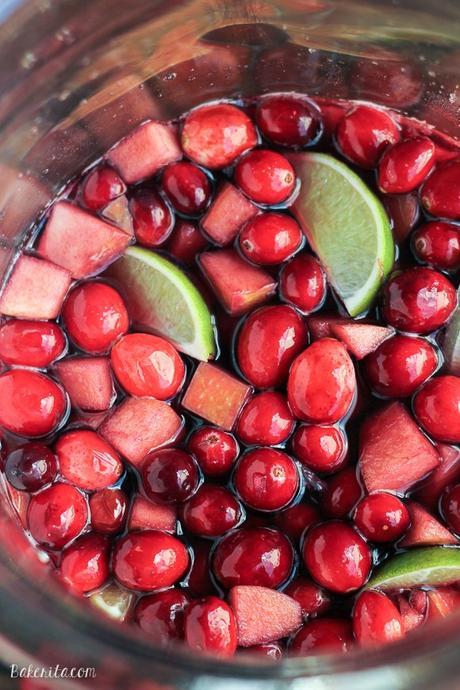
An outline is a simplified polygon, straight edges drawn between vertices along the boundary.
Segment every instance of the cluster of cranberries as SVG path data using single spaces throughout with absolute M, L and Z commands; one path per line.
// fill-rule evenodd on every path
M 231 430 L 197 422 L 180 407 L 180 393 L 185 390 L 193 365 L 162 337 L 133 331 L 122 292 L 104 279 L 78 281 L 68 293 L 58 322 L 8 319 L 0 326 L 0 359 L 5 369 L 0 376 L 1 420 L 9 448 L 3 447 L 3 471 L 13 503 L 22 506 L 22 524 L 40 548 L 50 554 L 60 577 L 74 593 L 98 598 L 108 588 L 132 602 L 123 615 L 159 645 L 179 639 L 196 649 L 230 656 L 239 645 L 276 659 L 284 653 L 311 654 L 319 650 L 348 651 L 355 643 L 371 645 L 398 639 L 406 635 L 401 603 L 424 620 L 414 600 L 370 590 L 359 593 L 377 563 L 404 537 L 412 521 L 406 497 L 387 492 L 365 493 L 356 471 L 357 435 L 363 416 L 382 399 L 413 398 L 413 413 L 420 427 L 438 444 L 460 444 L 460 378 L 447 374 L 435 375 L 441 365 L 437 339 L 457 305 L 455 275 L 460 262 L 460 157 L 453 151 L 449 160 L 439 160 L 436 139 L 406 134 L 401 117 L 367 105 L 342 104 L 334 108 L 291 94 L 267 96 L 246 108 L 226 103 L 207 104 L 188 113 L 180 124 L 183 159 L 170 163 L 152 179 L 134 185 L 106 163 L 92 170 L 78 186 L 73 200 L 101 217 L 115 201 L 131 224 L 137 244 L 166 251 L 200 281 L 194 258 L 213 242 L 199 221 L 211 206 L 218 183 L 228 179 L 255 211 L 236 234 L 235 250 L 250 265 L 262 266 L 278 281 L 278 298 L 238 319 L 225 313 L 210 296 L 218 325 L 221 354 L 218 364 L 248 382 L 253 390 Z M 330 293 L 322 266 L 309 249 L 289 206 L 300 190 L 288 151 L 311 146 L 337 155 L 363 171 L 375 170 L 375 187 L 389 211 L 400 242 L 399 265 L 382 290 L 375 318 L 394 332 L 359 363 L 342 342 L 321 329 L 321 313 L 344 319 Z M 100 431 L 109 411 L 126 396 L 166 401 L 185 416 L 185 426 L 172 445 L 151 450 L 134 468 Z M 85 381 L 88 407 L 76 404 L 57 365 L 68 353 L 96 359 L 108 377 Z M 441 518 L 455 534 L 460 534 L 460 487 L 455 476 L 441 496 Z M 250 588 L 252 607 L 268 637 L 250 627 L 244 588 Z M 414 229 L 414 203 L 425 219 Z

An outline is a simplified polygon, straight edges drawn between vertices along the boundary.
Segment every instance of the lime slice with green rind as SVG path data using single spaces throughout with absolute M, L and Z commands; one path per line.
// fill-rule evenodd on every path
M 445 585 L 460 581 L 460 548 L 436 546 L 416 548 L 393 556 L 386 560 L 371 579 L 367 582 L 366 588 L 376 588 L 387 591 L 414 588 L 412 587 Z
M 443 341 L 442 350 L 445 361 L 446 369 L 450 374 L 458 376 L 460 375 L 460 307 L 457 307 L 447 327 Z M 459 300 L 460 298 L 460 289 L 459 291 Z
M 330 283 L 352 317 L 356 316 L 367 310 L 372 304 L 382 284 L 393 267 L 395 253 L 394 242 L 388 217 L 381 203 L 357 174 L 346 165 L 330 155 L 311 152 L 288 153 L 288 157 L 301 181 L 300 192 L 291 209 L 299 222 L 313 250 L 319 258 L 326 272 Z
M 174 344 L 178 350 L 199 360 L 206 361 L 213 358 L 216 353 L 216 347 L 212 316 L 201 294 L 184 272 L 173 263 L 160 254 L 138 247 L 131 247 L 108 269 L 107 274 L 116 280 L 126 300 L 134 325 L 138 328 L 163 336 Z

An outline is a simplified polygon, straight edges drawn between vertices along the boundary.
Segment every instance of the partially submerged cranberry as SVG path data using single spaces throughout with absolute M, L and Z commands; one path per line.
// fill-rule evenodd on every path
M 412 249 L 416 258 L 421 262 L 440 270 L 455 271 L 460 268 L 460 228 L 456 224 L 439 221 L 433 221 L 420 226 L 414 233 L 412 237 Z
M 188 449 L 196 458 L 204 474 L 210 477 L 219 477 L 228 473 L 232 467 L 237 457 L 239 450 L 238 445 L 233 435 L 216 427 L 202 426 L 191 435 L 188 441 Z
M 203 212 L 208 205 L 211 197 L 211 184 L 206 174 L 198 167 L 188 162 L 177 162 L 171 164 L 164 172 L 162 178 L 162 186 L 165 193 L 174 208 L 180 213 L 191 216 L 196 216 Z
M 298 490 L 300 481 L 297 467 L 293 459 L 285 453 L 271 448 L 256 448 L 243 455 L 238 463 L 233 476 L 234 485 L 241 499 L 245 504 L 254 509 L 268 511 L 278 510 L 288 505 L 294 498 Z
M 174 220 L 172 212 L 167 204 L 157 191 L 153 189 L 140 187 L 135 191 L 130 201 L 130 209 L 133 219 L 133 225 L 136 238 L 139 244 L 148 247 L 158 247 L 165 243 L 171 234 L 174 226 Z
M 231 656 L 235 652 L 237 644 L 237 634 L 236 623 L 233 611 L 223 600 L 216 597 L 210 596 L 203 600 L 194 602 L 187 607 L 184 618 L 184 631 L 186 643 L 193 649 L 223 656 Z
M 114 169 L 107 166 L 103 166 L 92 170 L 86 177 L 83 182 L 81 192 L 83 202 L 86 207 L 92 210 L 99 210 L 105 207 L 111 201 L 125 193 L 126 189 L 125 183 Z
M 40 544 L 52 549 L 60 549 L 79 535 L 87 524 L 88 510 L 86 499 L 80 491 L 70 485 L 62 483 L 55 483 L 33 496 L 29 504 L 27 514 L 28 527 L 33 538 Z
M 57 476 L 58 466 L 56 457 L 52 451 L 42 443 L 35 442 L 29 443 L 11 452 L 7 457 L 4 470 L 6 477 L 11 485 L 17 489 L 22 491 L 33 492 L 37 491 L 54 480 Z
M 155 501 L 169 502 L 173 503 L 182 502 L 190 498 L 197 490 L 200 480 L 200 476 L 196 463 L 191 455 L 177 448 L 166 448 L 157 451 L 153 451 L 145 457 L 142 469 L 142 480 L 144 489 L 148 497 Z
M 341 153 L 352 162 L 364 168 L 371 168 L 375 166 L 388 145 L 394 144 L 400 140 L 399 128 L 391 115 L 382 110 L 366 105 L 358 105 L 342 118 L 336 128 L 336 142 Z
M 271 96 L 262 98 L 258 105 L 255 116 L 258 127 L 264 136 L 275 144 L 292 147 L 302 147 L 312 144 L 317 139 L 321 132 L 321 121 L 319 113 L 312 103 L 305 98 L 286 94 L 287 95 Z
M 257 149 L 250 152 L 238 162 L 234 173 L 236 185 L 254 202 L 266 205 L 274 205 L 281 204 L 289 198 L 294 190 L 296 181 L 294 169 L 288 159 L 276 152 L 265 149 Z
M 190 603 L 189 599 L 185 593 L 176 589 L 172 589 L 142 597 L 135 606 L 134 617 L 141 630 L 146 633 L 149 639 L 158 644 L 166 646 L 175 640 L 183 639 L 184 633 L 184 613 Z

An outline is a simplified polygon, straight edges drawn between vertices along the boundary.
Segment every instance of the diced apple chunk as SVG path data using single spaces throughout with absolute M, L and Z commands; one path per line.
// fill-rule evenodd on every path
M 114 224 L 129 235 L 134 236 L 133 220 L 129 208 L 129 203 L 126 195 L 122 195 L 110 202 L 102 211 L 102 216 L 107 220 Z
M 244 223 L 259 213 L 259 209 L 236 188 L 229 182 L 225 182 L 218 191 L 209 209 L 202 219 L 201 224 L 202 229 L 215 244 L 222 246 L 232 243 Z
M 159 530 L 174 533 L 176 530 L 177 514 L 176 509 L 173 505 L 157 504 L 139 495 L 133 499 L 128 525 L 129 531 L 147 529 Z
M 114 388 L 109 359 L 105 357 L 72 357 L 57 362 L 54 368 L 57 375 L 69 396 L 73 407 L 86 411 L 97 412 L 107 410 L 112 403 L 114 395 Z
M 361 360 L 369 354 L 377 349 L 383 342 L 394 334 L 394 330 L 390 327 L 380 326 L 373 324 L 354 322 L 348 323 L 336 323 L 331 325 L 332 334 L 343 343 L 356 359 Z
M 402 547 L 407 548 L 414 546 L 447 545 L 458 544 L 456 537 L 421 505 L 413 501 L 407 501 L 406 504 L 410 515 L 411 523 L 408 531 L 400 544 Z

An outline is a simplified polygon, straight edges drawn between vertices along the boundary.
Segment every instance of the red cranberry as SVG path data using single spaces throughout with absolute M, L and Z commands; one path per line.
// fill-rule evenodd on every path
M 413 394 L 420 385 L 435 372 L 438 365 L 438 360 L 435 348 L 426 340 L 402 335 L 397 335 L 385 341 L 372 353 L 366 358 L 364 364 L 367 381 L 373 390 L 380 395 L 391 397 L 405 397 Z
M 90 430 L 75 430 L 63 434 L 56 443 L 55 448 L 59 463 L 60 473 L 65 480 L 81 489 L 89 491 L 99 490 L 116 483 L 123 471 L 123 463 L 118 455 L 111 445 L 95 432 Z
M 288 95 L 281 96 L 270 96 L 261 99 L 257 108 L 255 117 L 257 125 L 264 136 L 275 144 L 292 147 L 304 147 L 314 142 L 321 133 L 321 126 L 320 115 L 315 106 L 305 98 Z
M 308 656 L 309 655 L 321 653 L 344 653 L 349 651 L 353 645 L 353 633 L 351 622 L 347 620 L 328 618 L 321 618 L 307 623 L 295 634 L 290 643 L 289 648 L 291 654 Z
M 288 505 L 297 494 L 299 486 L 299 475 L 297 467 L 293 459 L 285 453 L 271 448 L 256 448 L 245 453 L 238 462 L 234 475 L 234 485 L 241 499 L 250 507 L 256 510 L 271 511 L 278 510 Z
M 404 635 L 403 625 L 400 613 L 395 605 L 387 595 L 382 592 L 369 590 L 361 593 L 357 598 L 353 612 L 353 631 L 356 639 L 362 646 L 376 646 L 401 639 Z
M 328 517 L 341 518 L 348 515 L 362 496 L 362 489 L 357 479 L 355 467 L 347 467 L 341 471 L 329 480 L 327 487 L 322 497 L 322 501 L 321 505 L 324 512 Z
M 189 566 L 189 554 L 183 543 L 176 538 L 166 533 L 158 531 L 131 532 L 117 542 L 115 547 L 112 564 L 114 575 L 121 584 L 130 589 L 145 591 L 157 590 L 169 587 L 176 583 L 185 573 Z
M 40 443 L 36 442 L 27 444 L 11 452 L 7 458 L 4 469 L 7 480 L 15 488 L 22 491 L 34 492 L 55 480 L 58 471 L 58 467 L 56 457 L 48 447 Z
M 298 543 L 304 531 L 312 525 L 319 521 L 319 513 L 317 508 L 313 504 L 304 502 L 297 504 L 275 514 L 274 520 L 278 528 L 292 540 Z
M 304 314 L 308 314 L 318 309 L 322 304 L 326 295 L 326 282 L 324 273 L 318 261 L 313 255 L 306 253 L 302 253 L 287 264 L 281 270 L 279 278 L 280 295 L 283 300 L 292 304 L 300 311 Z
M 183 639 L 184 633 L 184 613 L 189 604 L 189 598 L 177 588 L 142 597 L 136 605 L 134 612 L 134 618 L 141 629 L 154 643 L 166 646 L 174 640 Z
M 400 140 L 400 133 L 397 125 L 391 116 L 382 110 L 367 105 L 359 105 L 346 115 L 339 123 L 336 130 L 336 141 L 341 153 L 352 162 L 364 168 L 372 168 L 376 166 L 381 155 L 388 145 L 394 144 Z
M 69 336 L 80 349 L 94 354 L 107 352 L 117 339 L 129 329 L 129 318 L 126 306 L 120 295 L 114 288 L 103 282 L 94 281 L 81 284 L 71 291 L 63 307 L 62 316 Z
M 129 205 L 133 220 L 133 226 L 137 242 L 142 245 L 148 247 L 158 247 L 165 243 L 171 234 L 174 226 L 174 218 L 170 209 L 161 196 L 154 189 L 146 188 L 138 188 L 134 192 Z
M 210 200 L 212 191 L 210 182 L 208 176 L 198 167 L 188 162 L 176 162 L 168 166 L 164 172 L 162 178 L 162 186 L 165 193 L 172 205 L 177 211 L 186 215 L 194 216 L 203 212 L 208 205 Z
M 74 539 L 85 527 L 88 517 L 88 510 L 86 500 L 78 490 L 70 485 L 62 483 L 56 483 L 32 496 L 28 508 L 27 519 L 30 532 L 33 538 L 41 544 L 53 549 L 61 548 Z
M 0 375 L 0 425 L 11 432 L 22 436 L 35 437 L 47 435 L 56 429 L 62 420 L 67 409 L 67 400 L 61 387 L 56 384 L 53 380 L 43 374 L 31 370 L 13 369 Z
M 185 640 L 188 646 L 196 650 L 211 653 L 222 656 L 233 656 L 237 646 L 237 630 L 235 617 L 231 608 L 223 600 L 214 596 L 210 596 L 205 599 L 191 603 L 185 612 L 184 625 Z
M 286 380 L 290 366 L 296 355 L 305 347 L 307 340 L 306 327 L 302 319 L 291 306 L 280 305 L 263 307 L 254 312 L 245 320 L 238 336 L 236 352 L 238 365 L 244 377 L 257 388 L 268 388 L 282 385 Z
M 298 428 L 293 437 L 292 442 L 292 448 L 295 455 L 302 463 L 310 469 L 316 472 L 333 473 L 342 468 L 347 463 L 347 439 L 344 432 L 340 427 L 331 426 L 303 425 Z
M 189 112 L 185 119 L 182 134 L 182 147 L 186 155 L 195 162 L 208 168 L 213 169 L 223 168 L 230 165 L 244 152 L 257 144 L 257 133 L 251 120 L 242 110 L 230 104 L 219 103 L 202 106 Z
M 80 537 L 69 546 L 63 553 L 60 566 L 60 574 L 65 583 L 76 593 L 84 593 L 101 587 L 106 581 L 110 575 L 109 560 L 109 544 L 106 537 L 90 533 Z
M 210 556 L 212 544 L 210 541 L 196 540 L 192 543 L 193 553 L 193 561 L 187 582 L 188 588 L 192 595 L 200 597 L 215 593 L 216 589 L 211 579 L 210 568 Z
M 456 224 L 439 221 L 429 222 L 419 227 L 414 233 L 412 237 L 412 247 L 415 257 L 422 263 L 426 263 L 437 269 L 451 271 L 457 271 L 460 267 L 460 228 Z
M 124 524 L 126 516 L 128 503 L 125 493 L 120 489 L 114 489 L 106 488 L 91 494 L 89 501 L 92 528 L 97 532 L 105 534 L 111 534 L 119 532 Z
M 443 164 L 436 168 L 436 169 L 424 185 L 421 192 L 421 201 L 423 206 L 430 215 L 456 220 L 460 220 L 460 161 L 455 160 Z
M 203 251 L 209 244 L 195 223 L 189 220 L 182 219 L 178 218 L 168 244 L 167 251 L 178 260 L 188 265 L 193 265 L 195 261 L 196 255 Z
M 281 661 L 283 654 L 282 649 L 278 643 L 273 642 L 271 643 L 265 643 L 253 646 L 245 649 L 245 652 L 262 656 L 266 657 L 275 661 Z
M 233 435 L 220 429 L 208 426 L 202 426 L 189 437 L 188 444 L 188 449 L 196 458 L 204 474 L 209 477 L 219 477 L 228 473 L 232 467 L 239 453 L 239 447 Z
M 191 455 L 177 448 L 167 448 L 150 452 L 146 457 L 142 469 L 142 480 L 144 489 L 150 500 L 174 503 L 185 501 L 195 493 L 199 485 L 200 477 L 196 463 Z
M 363 586 L 369 575 L 372 564 L 371 551 L 367 544 L 354 529 L 344 522 L 338 521 L 329 521 L 313 527 L 308 532 L 305 539 L 302 552 L 304 563 L 312 577 L 321 585 L 334 592 L 345 594 L 356 590 Z
M 405 533 L 409 526 L 410 518 L 409 512 L 405 505 L 400 498 L 391 494 L 382 492 L 373 494 L 366 496 L 358 505 L 354 517 L 355 524 L 364 536 L 368 540 L 378 543 L 383 543 L 396 541 Z
M 292 547 L 289 541 L 280 531 L 263 527 L 241 528 L 224 537 L 219 543 L 215 551 L 212 565 L 214 574 L 222 586 L 227 589 L 239 585 L 252 585 L 276 588 L 289 578 L 294 562 L 294 556 Z
M 10 319 L 0 329 L 0 360 L 9 365 L 20 365 L 32 367 L 44 368 L 48 366 L 64 352 L 66 345 L 66 339 L 61 329 L 54 323 L 49 322 L 20 320 Z
M 460 484 L 458 484 L 453 487 L 447 488 L 444 492 L 441 498 L 441 508 L 443 516 L 451 529 L 456 533 L 460 533 Z
M 82 184 L 82 199 L 85 206 L 90 209 L 96 211 L 102 209 L 110 202 L 126 192 L 126 186 L 124 182 L 115 170 L 107 166 L 102 166 L 88 173 Z
M 407 193 L 416 189 L 426 178 L 433 168 L 435 161 L 435 147 L 431 139 L 424 137 L 406 140 L 397 143 L 386 151 L 380 161 L 378 171 L 378 183 L 380 190 L 386 193 L 398 194 Z
M 243 227 L 239 236 L 239 244 L 242 252 L 246 258 L 255 263 L 262 265 L 273 265 L 281 263 L 291 257 L 299 248 L 302 242 L 302 232 L 297 222 L 287 214 L 268 212 L 256 216 L 248 221 Z
M 242 442 L 247 445 L 277 445 L 283 443 L 292 433 L 295 423 L 285 397 L 280 393 L 273 391 L 264 391 L 252 397 L 243 409 L 237 424 L 237 435 Z
M 198 536 L 207 537 L 217 537 L 221 536 L 238 525 L 242 517 L 241 505 L 225 487 L 203 484 L 197 492 L 184 506 L 182 514 L 183 524 L 188 531 Z
M 384 195 L 382 200 L 391 222 L 393 235 L 396 242 L 401 243 L 405 241 L 411 231 L 418 222 L 420 214 L 420 208 L 417 194 L 406 194 L 404 195 Z
M 331 598 L 327 592 L 309 579 L 304 577 L 298 577 L 292 581 L 284 591 L 284 593 L 290 596 L 300 604 L 302 609 L 302 615 L 305 617 L 316 616 L 324 613 L 331 607 Z
M 277 205 L 287 200 L 294 191 L 296 179 L 294 170 L 290 162 L 282 154 L 266 149 L 257 149 L 250 152 L 238 162 L 235 168 L 234 177 L 237 185 L 249 198 L 257 203 L 269 205 Z
M 428 434 L 438 441 L 445 441 L 451 443 L 460 443 L 460 377 L 445 375 L 430 379 L 415 396 L 414 403 L 414 411 L 418 421 Z
M 384 287 L 382 314 L 387 323 L 401 330 L 415 333 L 426 334 L 436 330 L 445 323 L 457 305 L 457 295 L 453 284 L 442 274 L 430 268 L 420 267 L 414 267 L 394 275 Z

